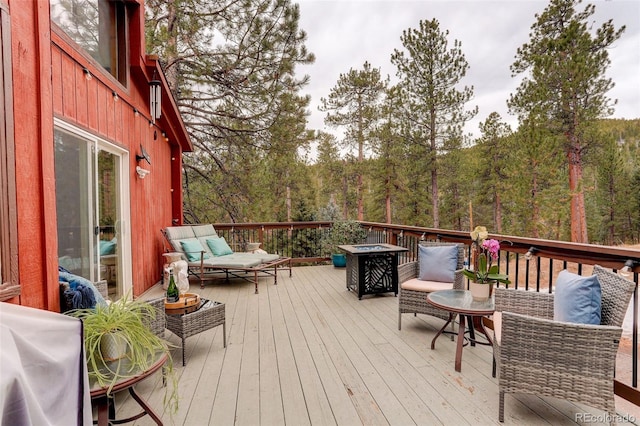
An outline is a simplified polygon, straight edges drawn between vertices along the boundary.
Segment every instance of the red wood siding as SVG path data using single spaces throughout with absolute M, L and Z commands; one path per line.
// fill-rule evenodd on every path
M 160 280 L 162 267 L 162 245 L 160 229 L 170 224 L 174 208 L 172 204 L 172 181 L 171 146 L 161 135 L 162 129 L 149 126 L 147 93 L 148 87 L 132 88 L 127 92 L 99 70 L 92 70 L 93 77 L 87 81 L 81 65 L 72 61 L 62 50 L 63 40 L 59 45 L 53 44 L 54 54 L 68 59 L 60 61 L 62 66 L 52 69 L 54 80 L 69 78 L 63 75 L 72 76 L 69 84 L 63 84 L 53 88 L 53 99 L 62 99 L 63 107 L 59 118 L 72 123 L 127 150 L 129 155 L 132 254 L 133 288 L 135 296 L 141 293 Z M 145 179 L 140 179 L 135 170 L 137 163 L 135 157 L 140 151 L 141 143 L 152 158 L 152 164 L 142 166 L 152 171 Z M 118 94 L 118 101 L 114 101 L 112 93 L 115 89 Z M 86 91 L 77 87 L 89 87 Z M 134 108 L 139 111 L 137 117 Z M 157 136 L 154 141 L 154 130 Z
M 41 2 L 10 2 L 12 30 L 12 42 L 14 105 L 14 133 L 18 166 L 16 170 L 16 198 L 18 239 L 19 281 L 21 288 L 19 303 L 24 305 L 49 309 L 57 302 L 53 290 L 54 279 L 57 284 L 57 272 L 50 269 L 51 257 L 49 253 L 56 253 L 57 240 L 46 232 L 56 227 L 55 210 L 50 204 L 53 184 L 52 176 L 43 170 L 53 159 L 53 146 L 44 142 L 52 139 L 52 117 L 51 78 L 50 67 L 51 62 L 50 41 L 46 31 L 42 31 L 40 19 L 45 12 L 48 27 L 48 6 L 43 8 Z
M 132 249 L 131 264 L 134 295 L 138 295 L 160 280 L 163 260 L 160 229 L 171 224 L 172 218 L 182 215 L 181 196 L 175 193 L 181 191 L 181 146 L 191 146 L 174 103 L 162 101 L 168 111 L 152 128 L 149 124 L 148 87 L 149 72 L 156 68 L 155 60 L 148 63 L 139 55 L 132 55 L 129 87 L 125 87 L 98 66 L 84 53 L 76 51 L 74 45 L 50 23 L 48 2 L 27 2 L 14 0 L 10 2 L 12 30 L 12 46 L 16 150 L 19 163 L 16 173 L 18 228 L 19 279 L 21 294 L 17 303 L 38 308 L 57 310 L 59 306 L 57 260 L 57 237 L 53 126 L 54 116 L 129 151 L 130 204 L 131 216 L 130 222 Z M 150 154 L 153 164 L 143 165 L 152 172 L 144 180 L 137 177 L 135 155 L 139 153 L 141 143 Z M 143 8 L 138 5 L 134 12 L 133 33 L 143 29 Z M 144 52 L 142 34 L 133 34 L 132 41 L 141 45 L 132 47 L 132 52 Z M 170 143 L 162 137 L 163 130 L 169 135 Z M 84 68 L 90 72 L 91 78 L 87 78 Z M 113 97 L 114 90 L 118 95 L 118 102 Z

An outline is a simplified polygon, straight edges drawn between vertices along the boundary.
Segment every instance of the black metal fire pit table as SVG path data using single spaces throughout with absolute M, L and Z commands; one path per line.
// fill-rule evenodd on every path
M 348 291 L 356 291 L 360 300 L 363 295 L 393 292 L 398 295 L 398 253 L 408 251 L 408 248 L 382 243 L 373 244 L 345 245 L 338 246 L 341 250 L 345 251 L 347 260 L 346 269 L 346 286 Z

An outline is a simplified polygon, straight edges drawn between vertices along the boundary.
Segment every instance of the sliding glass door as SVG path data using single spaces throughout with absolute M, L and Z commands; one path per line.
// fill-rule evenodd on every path
M 128 190 L 128 176 L 123 170 L 129 156 L 126 152 L 104 141 L 61 122 L 57 122 L 55 130 L 55 162 L 59 265 L 71 272 L 93 281 L 107 280 L 111 299 L 119 299 L 130 287 L 131 278 L 130 258 L 130 243 L 126 226 L 129 217 Z

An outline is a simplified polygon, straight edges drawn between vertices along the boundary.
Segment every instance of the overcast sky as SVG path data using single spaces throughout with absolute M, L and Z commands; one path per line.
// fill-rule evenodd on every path
M 310 75 L 310 83 L 302 92 L 311 95 L 309 128 L 338 133 L 324 125 L 324 113 L 318 111 L 319 99 L 328 96 L 330 90 L 335 86 L 340 73 L 347 73 L 350 69 L 361 70 L 365 61 L 369 61 L 373 67 L 380 68 L 383 77 L 390 76 L 392 83 L 397 82 L 395 66 L 390 63 L 390 56 L 394 49 L 403 49 L 400 39 L 403 30 L 419 27 L 419 21 L 437 18 L 441 31 L 449 30 L 449 47 L 455 38 L 462 42 L 462 49 L 470 67 L 462 83 L 474 87 L 474 98 L 469 102 L 468 109 L 477 104 L 479 112 L 474 120 L 467 125 L 465 131 L 479 137 L 478 123 L 485 121 L 490 113 L 496 111 L 515 131 L 518 119 L 508 114 L 506 102 L 510 94 L 514 93 L 519 81 L 511 77 L 509 66 L 513 63 L 517 48 L 528 42 L 531 25 L 535 22 L 535 13 L 541 13 L 549 2 L 542 0 L 504 0 L 500 1 L 476 0 L 298 0 L 301 12 L 300 28 L 307 33 L 306 47 L 317 56 L 314 65 L 299 67 L 297 72 Z M 596 7 L 594 18 L 599 27 L 605 20 L 612 19 L 615 27 L 626 26 L 626 31 L 608 52 L 612 63 L 607 73 L 616 84 L 608 96 L 619 101 L 613 118 L 640 118 L 640 0 L 590 0 Z

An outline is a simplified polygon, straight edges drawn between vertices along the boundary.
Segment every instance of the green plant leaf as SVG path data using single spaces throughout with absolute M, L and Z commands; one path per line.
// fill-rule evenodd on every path
M 508 275 L 504 274 L 494 273 L 496 274 L 488 274 L 487 277 L 489 280 L 496 281 L 507 284 L 511 283 L 509 279 L 508 280 Z
M 476 274 L 472 271 L 465 269 L 462 272 L 467 278 L 473 281 L 477 280 L 476 279 Z
M 164 370 L 171 372 L 173 363 L 169 350 L 169 343 L 153 333 L 149 327 L 157 315 L 161 315 L 165 313 L 157 313 L 155 307 L 142 300 L 130 300 L 127 296 L 106 306 L 98 305 L 93 309 L 76 310 L 68 312 L 69 315 L 81 319 L 83 323 L 86 358 L 91 377 L 95 379 L 98 385 L 108 389 L 107 394 L 110 394 L 113 387 L 119 381 L 135 376 L 141 371 L 148 370 L 156 359 L 155 354 L 162 352 L 167 353 L 168 357 Z M 102 336 L 116 331 L 127 341 L 128 349 L 125 359 L 114 361 L 109 361 L 104 358 L 100 349 Z M 171 389 L 167 388 L 165 399 L 171 412 L 177 412 L 177 386 Z M 172 385 L 178 382 L 174 377 L 168 377 Z M 124 361 L 129 365 L 128 369 L 122 367 Z

